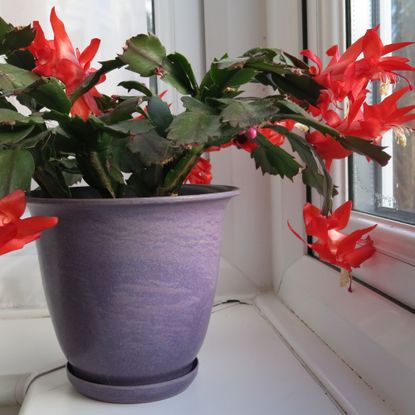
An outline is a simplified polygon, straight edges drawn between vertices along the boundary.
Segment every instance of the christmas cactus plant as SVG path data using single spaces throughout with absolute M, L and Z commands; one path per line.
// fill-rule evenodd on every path
M 365 236 L 371 229 L 363 229 L 347 235 L 340 232 L 347 224 L 351 208 L 350 201 L 332 213 L 332 198 L 337 193 L 330 174 L 331 161 L 358 153 L 383 166 L 390 158 L 381 145 L 382 134 L 393 128 L 400 128 L 415 118 L 412 106 L 397 108 L 397 101 L 410 90 L 409 85 L 398 90 L 377 104 L 367 104 L 366 99 L 370 82 L 374 80 L 395 84 L 400 70 L 413 71 L 406 58 L 389 54 L 409 43 L 383 45 L 375 28 L 371 29 L 341 55 L 337 46 L 329 48 L 330 63 L 325 67 L 311 51 L 302 51 L 312 65 L 278 49 L 257 47 L 236 58 L 225 56 L 214 61 L 198 84 L 189 61 L 179 53 L 168 53 L 154 34 L 140 34 L 128 40 L 119 55 L 101 63 L 97 70 L 90 66 L 100 44 L 100 39 L 93 39 L 82 52 L 74 48 L 61 21 L 53 8 L 50 19 L 55 39 L 47 40 L 39 23 L 17 28 L 0 19 L 0 51 L 6 61 L 0 65 L 0 197 L 18 189 L 28 191 L 34 179 L 45 197 L 70 199 L 72 185 L 82 179 L 104 198 L 170 196 L 178 194 L 183 183 L 209 183 L 212 178 L 207 153 L 233 146 L 250 153 L 256 167 L 265 173 L 291 179 L 300 174 L 305 185 L 312 187 L 324 197 L 321 209 L 309 204 L 304 207 L 306 233 L 318 239 L 308 245 L 324 260 L 339 266 L 348 273 L 374 253 L 373 241 Z M 130 94 L 109 96 L 99 93 L 99 84 L 105 81 L 105 73 L 124 67 L 143 77 L 157 76 L 182 94 L 183 112 L 173 115 L 167 102 L 141 82 L 126 80 L 120 84 Z M 269 86 L 269 95 L 260 97 L 241 94 L 249 82 Z

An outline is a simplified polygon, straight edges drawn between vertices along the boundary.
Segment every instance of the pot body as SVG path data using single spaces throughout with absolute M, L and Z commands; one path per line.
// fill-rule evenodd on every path
M 32 215 L 58 216 L 59 222 L 55 228 L 44 232 L 37 245 L 45 292 L 53 324 L 61 347 L 68 360 L 71 374 L 87 382 L 118 387 L 161 384 L 183 377 L 191 371 L 207 330 L 216 285 L 219 263 L 219 253 L 225 207 L 230 198 L 239 193 L 235 188 L 220 186 L 186 186 L 186 195 L 169 197 L 114 199 L 48 199 L 33 197 L 28 200 Z

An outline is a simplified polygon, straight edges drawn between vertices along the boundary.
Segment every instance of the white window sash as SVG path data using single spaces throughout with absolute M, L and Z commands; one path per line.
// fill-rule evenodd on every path
M 361 268 L 355 270 L 354 275 L 363 281 L 380 290 L 386 294 L 410 306 L 415 308 L 415 226 L 359 212 L 352 212 L 351 219 L 347 231 L 378 224 L 377 228 L 371 234 L 375 241 L 377 252 L 375 256 L 363 264 Z M 321 57 L 328 48 L 334 44 L 345 45 L 345 16 L 344 1 L 340 0 L 329 2 L 318 0 L 308 0 L 308 14 L 309 48 L 316 51 Z M 340 160 L 333 163 L 332 172 L 335 184 L 339 186 L 339 196 L 335 198 L 335 207 L 347 200 L 348 190 L 348 169 L 346 160 Z M 318 195 L 313 194 L 314 203 L 319 201 Z

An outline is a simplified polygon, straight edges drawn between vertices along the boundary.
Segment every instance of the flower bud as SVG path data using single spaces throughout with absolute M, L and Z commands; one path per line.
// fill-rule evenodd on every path
M 251 139 L 255 139 L 257 135 L 257 129 L 254 127 L 250 127 L 249 129 L 245 131 L 245 134 L 246 138 Z

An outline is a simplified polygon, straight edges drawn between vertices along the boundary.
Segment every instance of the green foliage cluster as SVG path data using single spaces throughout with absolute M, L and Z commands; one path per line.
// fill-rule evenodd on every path
M 34 61 L 32 55 L 25 49 L 33 40 L 35 33 L 30 27 L 16 28 L 0 19 L 0 53 L 5 56 L 6 63 L 0 64 L 0 197 L 18 188 L 28 190 L 33 177 L 47 197 L 71 197 L 71 186 L 82 178 L 104 197 L 111 198 L 131 196 L 159 196 L 176 194 L 199 157 L 211 146 L 218 146 L 239 138 L 242 131 L 252 126 L 270 127 L 286 136 L 296 156 L 273 144 L 260 134 L 254 139 L 257 147 L 251 154 L 256 166 L 263 172 L 291 179 L 300 172 L 304 182 L 318 190 L 325 197 L 327 209 L 335 189 L 322 161 L 303 137 L 271 122 L 289 119 L 331 135 L 346 147 L 369 156 L 382 164 L 387 163 L 387 155 L 378 147 L 353 137 L 343 137 L 335 130 L 311 117 L 304 109 L 318 99 L 321 87 L 309 76 L 308 68 L 303 62 L 277 49 L 263 48 L 251 49 L 238 58 L 223 57 L 214 61 L 199 85 L 188 60 L 179 53 L 167 54 L 159 39 L 151 34 L 141 34 L 128 40 L 122 54 L 110 61 L 101 62 L 101 68 L 89 76 L 69 98 L 65 93 L 64 85 L 56 79 L 42 77 L 33 73 Z M 103 74 L 125 66 L 130 70 L 145 77 L 159 74 L 162 79 L 180 92 L 185 110 L 177 116 L 171 113 L 169 106 L 143 84 L 135 81 L 124 81 L 120 85 L 136 94 L 115 97 L 105 96 L 96 99 L 103 113 L 100 117 L 91 116 L 85 121 L 69 114 L 72 103 L 95 85 Z M 247 83 L 257 83 L 271 87 L 275 93 L 266 97 L 252 97 L 240 96 Z M 15 97 L 27 110 L 27 116 L 18 112 L 9 97 Z

